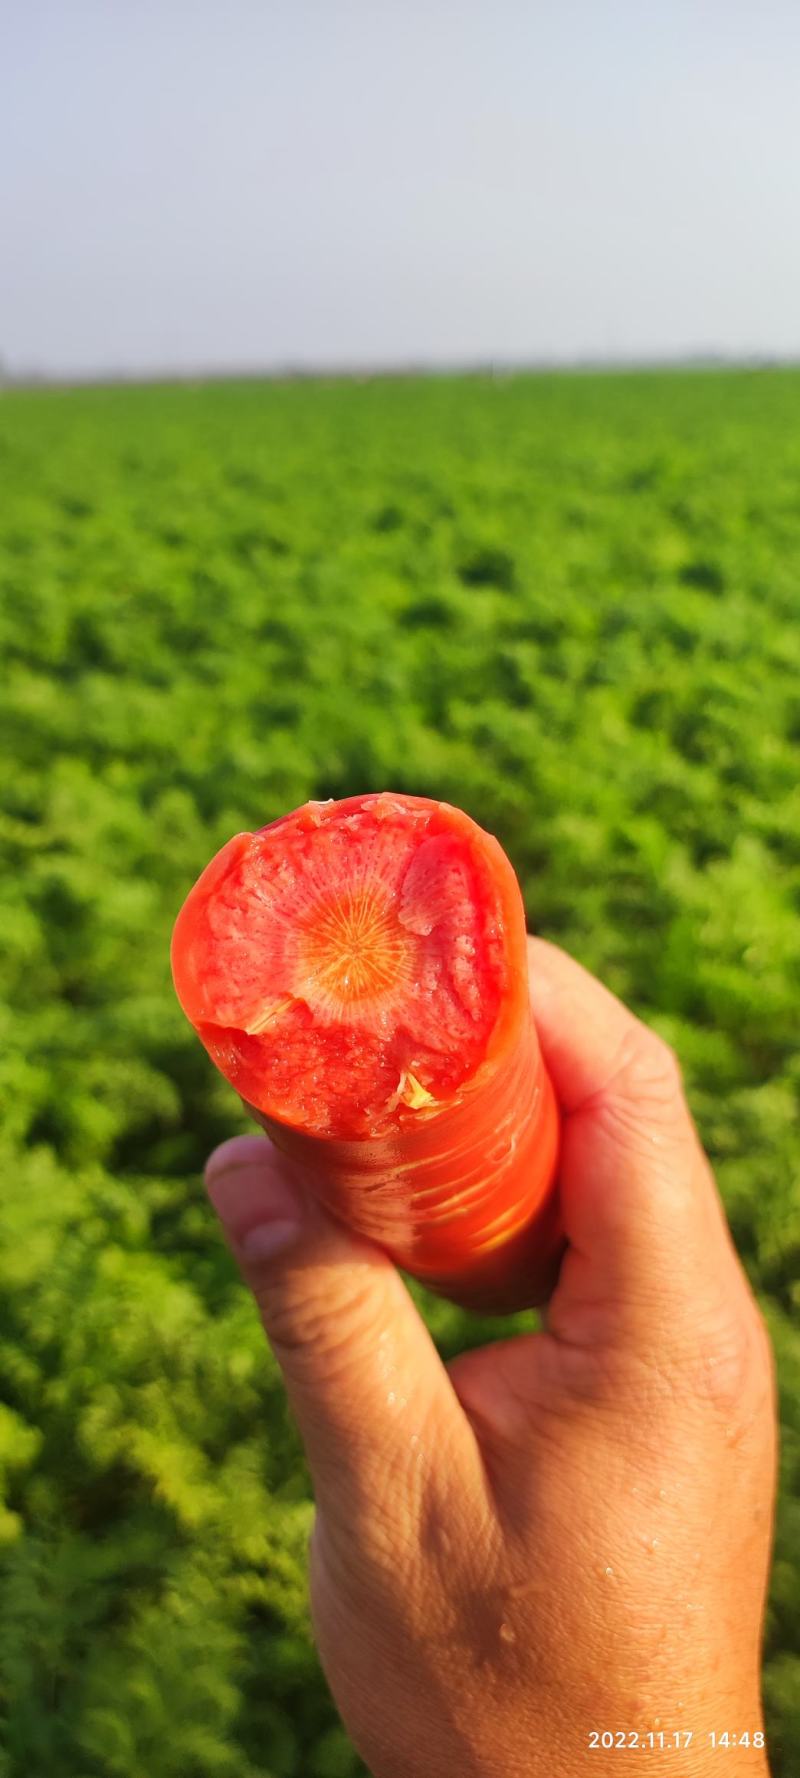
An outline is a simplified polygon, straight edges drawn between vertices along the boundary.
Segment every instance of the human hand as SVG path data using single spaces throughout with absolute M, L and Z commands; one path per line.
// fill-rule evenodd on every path
M 568 1247 L 542 1332 L 513 1336 L 444 1364 L 397 1271 L 382 1251 L 339 1227 L 308 1197 L 295 1168 L 260 1135 L 227 1141 L 208 1160 L 207 1185 L 280 1365 L 310 1464 L 317 1508 L 310 1550 L 311 1604 L 321 1664 L 347 1729 L 375 1778 L 570 1778 L 579 1773 L 762 1774 L 767 1771 L 759 1688 L 760 1641 L 771 1543 L 776 1437 L 772 1355 L 766 1332 L 730 1237 L 713 1178 L 685 1102 L 673 1053 L 583 969 L 551 944 L 530 939 L 532 997 L 540 1042 L 564 1115 L 560 1194 Z M 725 1732 L 750 1735 L 750 1747 L 712 1746 Z

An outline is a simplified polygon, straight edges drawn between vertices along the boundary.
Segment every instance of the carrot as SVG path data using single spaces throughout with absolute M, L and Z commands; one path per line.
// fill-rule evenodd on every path
M 541 1057 L 530 1006 L 524 906 L 515 873 L 499 843 L 459 809 L 433 799 L 387 792 L 309 803 L 254 833 L 239 833 L 213 858 L 188 895 L 175 924 L 170 957 L 179 1001 L 213 1061 L 277 1145 L 301 1164 L 307 1183 L 335 1216 L 383 1247 L 398 1265 L 439 1294 L 469 1308 L 505 1314 L 543 1301 L 554 1283 L 563 1246 L 555 1186 L 559 1125 L 553 1090 Z

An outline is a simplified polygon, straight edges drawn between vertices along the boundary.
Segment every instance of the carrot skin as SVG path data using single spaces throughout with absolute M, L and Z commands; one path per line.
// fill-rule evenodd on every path
M 555 1286 L 565 1246 L 555 1180 L 559 1142 L 559 1118 L 550 1078 L 541 1064 L 539 1096 L 524 1139 L 518 1147 L 515 1166 L 501 1179 L 487 1177 L 480 1151 L 475 1154 L 472 1215 L 454 1205 L 447 1175 L 437 1188 L 434 1166 L 418 1163 L 404 1205 L 416 1210 L 414 1242 L 394 1237 L 392 1198 L 380 1198 L 380 1184 L 366 1154 L 361 1163 L 354 1152 L 333 1156 L 328 1144 L 288 1129 L 244 1101 L 246 1108 L 279 1148 L 298 1165 L 305 1183 L 332 1216 L 381 1245 L 397 1265 L 437 1295 L 477 1313 L 510 1314 L 545 1303 Z M 501 1232 L 506 1220 L 511 1231 L 484 1245 L 481 1239 L 495 1206 Z M 389 1165 L 384 1178 L 390 1192 L 397 1177 Z M 441 1219 L 436 1226 L 429 1206 L 435 1200 Z

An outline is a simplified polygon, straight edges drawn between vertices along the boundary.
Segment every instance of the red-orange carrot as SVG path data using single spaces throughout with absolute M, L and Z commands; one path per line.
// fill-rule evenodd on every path
M 553 1089 L 543 1064 L 530 1008 L 524 907 L 516 876 L 498 841 L 457 808 L 431 799 L 387 792 L 307 804 L 255 833 L 238 834 L 213 858 L 187 897 L 175 924 L 171 956 L 177 997 L 210 1056 L 278 1146 L 302 1164 L 307 1182 L 334 1215 L 384 1247 L 400 1267 L 462 1306 L 504 1314 L 543 1301 L 554 1281 L 563 1245 L 555 1186 L 559 1125 Z

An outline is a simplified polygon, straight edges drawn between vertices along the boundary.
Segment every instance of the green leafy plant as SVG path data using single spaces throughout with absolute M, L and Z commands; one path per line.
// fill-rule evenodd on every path
M 522 377 L 10 393 L 0 399 L 0 638 L 6 674 L 0 725 L 0 1080 L 4 1190 L 0 1202 L 0 1768 L 6 1778 L 355 1778 L 363 1769 L 340 1726 L 313 1651 L 304 1573 L 314 1502 L 275 1367 L 204 1202 L 200 1173 L 209 1147 L 247 1123 L 193 1038 L 171 993 L 167 945 L 176 909 L 209 857 L 236 830 L 258 826 L 307 799 L 387 787 L 451 799 L 499 835 L 523 882 L 531 923 L 594 969 L 675 1044 L 741 1253 L 773 1330 L 781 1383 L 782 1489 L 764 1661 L 774 1778 L 790 1778 L 800 1716 L 800 1409 L 797 994 L 800 981 L 800 638 L 796 618 L 800 552 L 798 373 Z M 444 1354 L 499 1332 L 413 1289 Z

